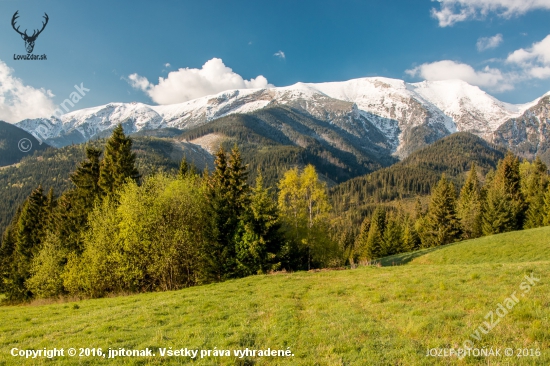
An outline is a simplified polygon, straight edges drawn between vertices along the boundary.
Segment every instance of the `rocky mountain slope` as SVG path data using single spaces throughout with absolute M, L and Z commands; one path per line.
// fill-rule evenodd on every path
M 18 126 L 50 144 L 58 147 L 86 141 L 122 123 L 126 131 L 131 133 L 170 128 L 189 130 L 228 115 L 248 113 L 276 106 L 285 106 L 324 123 L 328 123 L 360 139 L 376 135 L 374 143 L 388 149 L 394 155 L 400 158 L 406 157 L 413 151 L 452 133 L 462 131 L 471 132 L 489 141 L 504 141 L 497 129 L 514 119 L 521 118 L 526 112 L 537 105 L 541 99 L 522 105 L 513 105 L 501 102 L 476 87 L 457 80 L 408 83 L 401 80 L 377 77 L 345 81 L 313 84 L 299 83 L 291 86 L 260 89 L 232 90 L 174 105 L 151 106 L 140 103 L 114 103 L 72 112 L 58 118 L 45 118 L 20 121 Z M 515 138 L 514 143 L 523 143 Z

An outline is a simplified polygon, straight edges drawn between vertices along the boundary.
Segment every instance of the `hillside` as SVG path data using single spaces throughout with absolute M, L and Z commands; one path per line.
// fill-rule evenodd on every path
M 265 349 L 290 350 L 294 357 L 198 357 L 194 365 L 342 365 L 477 365 L 491 363 L 508 363 L 516 365 L 548 365 L 550 361 L 550 338 L 547 331 L 550 325 L 549 280 L 542 275 L 550 272 L 550 251 L 541 250 L 533 257 L 525 256 L 539 239 L 548 237 L 548 228 L 503 235 L 515 235 L 516 245 L 513 254 L 522 260 L 455 265 L 437 264 L 410 265 L 387 267 L 364 267 L 354 270 L 307 272 L 256 276 L 178 291 L 44 305 L 0 307 L 0 318 L 11 320 L 0 324 L 0 363 L 7 365 L 21 365 L 22 359 L 9 356 L 10 348 L 28 349 L 81 347 L 100 348 L 105 352 L 110 348 L 144 349 L 148 347 L 155 353 L 155 357 L 106 359 L 89 357 L 65 357 L 54 359 L 58 364 L 126 364 L 132 362 L 157 364 L 164 361 L 176 364 L 191 362 L 190 357 L 160 357 L 160 349 L 226 350 Z M 523 293 L 518 302 L 489 334 L 482 334 L 473 346 L 500 349 L 504 354 L 504 347 L 540 350 L 539 357 L 467 357 L 460 361 L 455 358 L 426 357 L 427 348 L 461 347 L 485 320 L 486 314 L 514 292 Z M 441 249 L 469 251 L 471 245 L 499 257 L 498 250 L 482 238 Z M 542 278 L 524 294 L 519 285 L 533 272 L 535 278 Z M 29 360 L 26 364 L 45 364 L 44 359 Z M 533 240 L 517 240 L 527 233 L 532 234 Z
M 42 151 L 48 148 L 50 146 L 42 142 L 42 144 L 33 136 L 29 133 L 9 123 L 0 121 L 0 167 L 11 165 L 17 163 L 22 159 L 32 154 L 37 151 Z
M 408 83 L 402 80 L 379 77 L 371 77 L 338 82 L 316 83 L 298 83 L 284 87 L 270 87 L 263 89 L 233 89 L 172 105 L 148 105 L 140 103 L 113 103 L 70 112 L 59 118 L 39 118 L 20 121 L 16 125 L 29 132 L 41 131 L 47 142 L 58 147 L 73 143 L 81 143 L 105 134 L 121 123 L 129 133 L 170 128 L 188 131 L 229 115 L 253 113 L 274 107 L 287 107 L 297 110 L 311 118 L 321 127 L 328 124 L 336 126 L 361 139 L 351 143 L 355 149 L 366 143 L 373 147 L 381 146 L 388 149 L 389 153 L 402 159 L 415 150 L 421 148 L 455 132 L 471 132 L 489 141 L 493 140 L 495 131 L 502 125 L 515 118 L 521 117 L 528 109 L 536 105 L 541 97 L 528 104 L 514 105 L 499 101 L 477 87 L 459 80 L 426 81 L 418 83 Z M 534 141 L 531 137 L 520 134 L 514 138 L 521 143 Z M 331 143 L 323 135 L 317 136 Z M 370 141 L 369 136 L 376 137 Z
M 461 186 L 473 162 L 475 162 L 479 173 L 483 176 L 491 169 L 495 169 L 499 160 L 504 157 L 505 150 L 487 142 L 472 134 L 463 132 L 453 134 L 436 142 L 429 146 L 416 151 L 400 162 L 367 175 L 350 180 L 331 189 L 331 196 L 337 212 L 353 214 L 355 219 L 362 219 L 361 211 L 365 212 L 372 209 L 373 205 L 399 198 L 405 200 L 416 195 L 428 195 L 443 173 L 454 182 L 458 189 Z
M 0 207 L 0 233 L 3 233 L 17 209 L 35 187 L 36 188 L 40 183 L 46 192 L 52 187 L 57 195 L 72 186 L 68 176 L 85 156 L 85 144 L 80 145 L 71 145 L 58 149 L 50 147 L 45 150 L 36 152 L 22 160 L 20 164 L 0 169 L 0 202 L 4 203 Z M 212 167 L 213 161 L 210 155 L 206 152 L 194 145 L 182 143 L 177 143 L 171 140 L 147 137 L 135 137 L 133 148 L 137 156 L 137 166 L 142 175 L 146 175 L 151 172 L 162 170 L 176 170 L 184 154 L 195 162 L 200 170 L 207 164 Z M 97 140 L 90 142 L 101 147 L 105 140 Z
M 550 261 L 550 227 L 543 227 L 534 229 L 510 232 L 496 235 L 487 236 L 476 239 L 464 241 L 439 247 L 424 249 L 418 251 L 400 254 L 383 258 L 380 261 L 383 266 L 400 265 L 408 263 L 416 265 L 433 264 L 441 265 L 454 264 L 460 265 L 467 264 L 496 263 L 520 263 L 544 261 Z
M 213 153 L 222 142 L 227 149 L 236 142 L 243 153 L 243 157 L 253 175 L 259 169 L 262 173 L 268 185 L 275 185 L 285 171 L 295 165 L 302 166 L 312 163 L 319 172 L 333 182 L 342 182 L 354 177 L 362 175 L 392 164 L 398 160 L 391 157 L 389 148 L 383 145 L 384 138 L 371 126 L 372 133 L 355 135 L 336 125 L 315 118 L 299 109 L 287 107 L 273 107 L 250 113 L 226 116 L 204 125 L 185 131 L 178 139 L 200 144 Z

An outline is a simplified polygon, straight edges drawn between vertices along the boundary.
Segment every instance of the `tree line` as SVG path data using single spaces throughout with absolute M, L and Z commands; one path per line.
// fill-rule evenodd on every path
M 486 175 L 484 185 L 480 181 L 476 165 L 472 164 L 465 183 L 458 194 L 455 185 L 443 174 L 431 194 L 428 206 L 426 210 L 418 199 L 413 215 L 399 210 L 387 210 L 380 206 L 375 209 L 373 214 L 365 218 L 354 244 L 351 257 L 352 262 L 371 262 L 382 257 L 423 248 L 439 246 L 462 240 L 512 231 L 550 225 L 550 181 L 547 167 L 538 157 L 533 163 L 526 161 L 521 162 L 511 152 L 498 162 L 497 170 L 492 170 Z
M 100 297 L 112 293 L 170 290 L 278 270 L 300 270 L 334 265 L 342 256 L 335 241 L 329 239 L 330 206 L 325 184 L 319 181 L 315 168 L 310 165 L 301 170 L 296 168 L 287 171 L 277 185 L 278 197 L 266 186 L 260 173 L 252 186 L 247 183 L 249 172 L 236 145 L 228 152 L 222 148 L 215 154 L 215 170 L 200 172 L 183 158 L 178 174 L 157 173 L 142 177 L 136 168 L 131 139 L 124 134 L 122 127 L 118 125 L 102 150 L 89 144 L 86 149 L 86 157 L 69 177 L 74 187 L 55 197 L 52 190 L 46 194 L 40 186 L 34 190 L 20 207 L 4 234 L 0 254 L 0 290 L 9 302 L 64 296 Z

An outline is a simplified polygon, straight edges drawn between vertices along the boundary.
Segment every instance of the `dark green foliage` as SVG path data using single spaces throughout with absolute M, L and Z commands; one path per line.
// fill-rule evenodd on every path
M 10 252 L 9 246 L 13 246 L 13 250 L 9 259 L 9 269 L 6 277 L 3 278 L 4 290 L 8 301 L 19 301 L 31 299 L 32 294 L 25 285 L 25 281 L 30 277 L 31 265 L 33 257 L 39 251 L 45 227 L 47 217 L 46 206 L 46 198 L 43 193 L 42 187 L 39 187 L 32 192 L 22 207 L 21 212 L 16 221 L 12 225 L 13 233 L 10 229 L 7 234 L 8 238 L 6 248 L 6 252 Z
M 391 157 L 389 151 L 374 144 L 366 144 L 357 137 L 331 124 L 317 120 L 294 108 L 278 106 L 247 114 L 230 115 L 182 133 L 181 138 L 191 140 L 213 133 L 227 137 L 229 141 L 223 143 L 224 148 L 229 149 L 235 141 L 239 144 L 243 159 L 252 173 L 249 182 L 253 182 L 256 172 L 260 172 L 268 186 L 275 186 L 286 170 L 296 166 L 314 165 L 318 172 L 334 182 L 341 182 L 356 176 L 364 174 L 394 163 L 395 159 Z M 326 135 L 346 148 L 337 148 L 320 137 Z
M 106 141 L 104 155 L 101 165 L 99 181 L 99 186 L 105 195 L 115 194 L 119 190 L 128 178 L 136 182 L 139 178 L 139 174 L 135 164 L 136 155 L 132 151 L 132 139 L 125 136 L 122 126 L 119 124 L 113 131 L 112 136 Z
M 444 174 L 458 185 L 462 185 L 464 180 L 464 173 L 470 170 L 471 163 L 475 163 L 480 173 L 485 175 L 489 169 L 495 168 L 499 160 L 504 157 L 504 151 L 469 133 L 455 133 L 413 153 L 402 161 L 388 168 L 381 169 L 368 175 L 350 180 L 335 187 L 330 191 L 336 212 L 343 213 L 350 211 L 353 220 L 358 226 L 360 222 L 352 213 L 358 213 L 372 203 L 382 202 L 429 194 L 437 184 L 441 175 Z
M 371 220 L 369 231 L 366 242 L 364 253 L 365 253 L 364 257 L 360 257 L 360 260 L 365 261 L 363 260 L 371 261 L 378 258 L 382 257 L 385 253 L 384 240 L 384 234 L 386 226 L 386 211 L 382 207 L 378 207 L 374 212 L 373 216 Z
M 461 190 L 457 208 L 458 215 L 463 231 L 463 235 L 465 239 L 477 238 L 482 235 L 482 208 L 483 202 L 481 192 L 481 186 L 477 176 L 477 170 L 474 162 L 465 183 Z
M 456 208 L 456 192 L 453 184 L 447 180 L 444 174 L 440 180 L 432 195 L 426 218 L 425 225 L 426 229 L 422 238 L 423 247 L 432 247 L 447 244 L 459 240 L 461 235 L 461 227 Z
M 547 166 L 541 161 L 540 157 L 537 157 L 533 163 L 525 162 L 521 164 L 520 168 L 522 187 L 522 192 L 528 208 L 525 213 L 524 229 L 540 227 L 544 225 L 544 198 L 548 184 Z
M 247 183 L 247 172 L 240 156 L 239 150 L 235 145 L 228 158 L 223 147 L 216 153 L 215 169 L 208 181 L 209 189 L 208 193 L 217 229 L 217 240 L 207 254 L 210 266 L 209 271 L 214 279 L 218 281 L 237 276 L 235 239 L 240 221 L 249 203 L 249 187 Z
M 102 150 L 106 140 L 95 140 L 83 145 L 72 145 L 58 149 L 50 147 L 43 151 L 36 152 L 22 160 L 18 166 L 4 168 L 0 169 L 0 201 L 4 204 L 0 205 L 0 232 L 4 232 L 19 206 L 23 203 L 30 193 L 40 184 L 46 189 L 53 188 L 54 194 L 59 195 L 68 190 L 74 188 L 69 176 L 86 157 L 86 148 L 91 147 Z M 133 150 L 136 154 L 136 164 L 139 171 L 146 175 L 158 171 L 165 171 L 170 172 L 177 171 L 178 163 L 170 157 L 175 154 L 173 142 L 156 138 L 134 138 Z
M 31 134 L 17 127 L 12 124 L 0 121 L 0 167 L 14 164 L 19 162 L 24 158 L 32 155 L 36 152 L 40 152 L 49 148 L 49 145 L 40 142 Z M 28 147 L 29 151 L 25 151 Z
M 269 193 L 268 189 L 264 187 L 262 176 L 258 175 L 255 186 L 250 197 L 250 203 L 247 207 L 240 221 L 235 239 L 236 245 L 237 270 L 240 276 L 243 276 L 260 273 L 265 273 L 269 271 L 281 269 L 283 264 L 280 255 L 281 249 L 284 242 L 284 237 L 280 231 L 281 227 L 278 216 L 277 205 Z
M 493 178 L 488 186 L 485 200 L 482 229 L 485 235 L 496 234 L 519 229 L 523 227 L 525 208 L 525 203 L 521 188 L 519 165 L 519 159 L 509 152 L 504 159 L 500 162 Z

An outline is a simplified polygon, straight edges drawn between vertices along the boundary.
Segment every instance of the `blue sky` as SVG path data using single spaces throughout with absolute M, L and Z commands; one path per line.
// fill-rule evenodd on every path
M 522 0 L 369 0 L 311 1 L 307 0 L 249 1 L 102 1 L 18 1 L 0 0 L 0 96 L 6 98 L 0 106 L 0 118 L 12 122 L 36 113 L 44 113 L 70 95 L 77 83 L 91 89 L 74 108 L 78 109 L 114 102 L 173 103 L 234 86 L 255 87 L 266 85 L 284 86 L 300 82 L 338 81 L 368 76 L 384 76 L 414 82 L 426 79 L 459 78 L 479 86 L 501 100 L 513 103 L 529 102 L 550 90 L 550 44 L 548 20 L 550 0 L 526 1 Z M 36 41 L 34 54 L 47 54 L 48 61 L 13 60 L 14 54 L 26 54 L 24 42 L 11 26 L 12 15 L 18 10 L 20 16 L 17 22 L 21 30 L 39 28 L 45 11 L 49 16 L 49 23 Z M 168 79 L 159 85 L 159 77 Z M 209 66 L 199 71 L 207 61 Z

